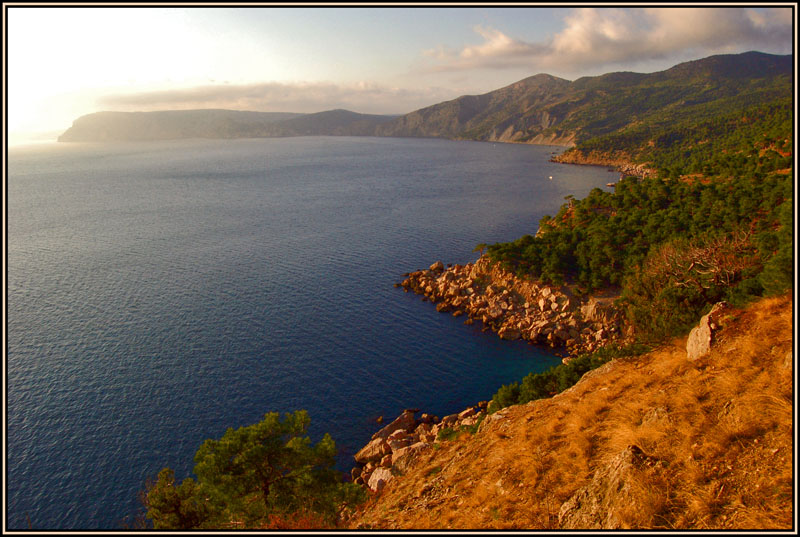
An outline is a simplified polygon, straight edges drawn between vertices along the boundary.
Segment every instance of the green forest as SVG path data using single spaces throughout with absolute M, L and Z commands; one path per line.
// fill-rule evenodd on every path
M 745 97 L 737 96 L 691 107 L 686 111 L 662 111 L 614 132 L 578 143 L 572 151 L 619 156 L 657 171 L 655 176 L 644 178 L 629 176 L 619 180 L 613 193 L 595 189 L 581 201 L 568 197 L 556 215 L 541 218 L 538 232 L 510 242 L 488 245 L 487 253 L 491 260 L 520 277 L 571 285 L 578 295 L 607 289 L 618 293 L 617 305 L 635 331 L 638 343 L 626 348 L 607 348 L 597 353 L 575 357 L 570 362 L 502 387 L 493 398 L 491 410 L 552 395 L 574 384 L 583 373 L 615 357 L 643 351 L 647 345 L 687 332 L 718 300 L 741 306 L 756 297 L 778 294 L 793 287 L 793 102 L 784 96 L 757 103 L 757 91 Z
M 343 476 L 334 468 L 336 449 L 333 439 L 327 434 L 315 445 L 306 434 L 311 420 L 305 411 L 296 411 L 281 418 L 278 413 L 267 413 L 261 422 L 236 429 L 229 428 L 221 438 L 206 440 L 196 452 L 194 473 L 198 479 L 186 478 L 180 484 L 176 483 L 174 471 L 169 468 L 162 469 L 155 482 L 149 484 L 143 498 L 146 509 L 146 517 L 156 530 L 195 529 L 259 529 L 272 530 L 313 528 L 332 528 L 343 511 L 363 501 L 366 493 L 360 486 L 343 481 Z

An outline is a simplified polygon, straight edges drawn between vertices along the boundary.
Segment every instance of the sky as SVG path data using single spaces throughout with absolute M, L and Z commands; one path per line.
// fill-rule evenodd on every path
M 545 7 L 516 5 L 498 8 L 475 4 L 458 7 L 286 7 L 268 6 L 214 7 L 202 4 L 189 7 L 149 6 L 47 7 L 4 3 L 7 28 L 7 123 L 10 143 L 57 137 L 79 116 L 103 110 L 134 111 L 213 108 L 308 113 L 341 108 L 363 113 L 401 114 L 468 94 L 482 94 L 542 72 L 571 80 L 614 71 L 655 72 L 685 61 L 723 53 L 737 53 L 752 50 L 778 54 L 792 53 L 794 14 L 790 3 L 764 8 L 742 7 L 573 7 L 568 4 Z

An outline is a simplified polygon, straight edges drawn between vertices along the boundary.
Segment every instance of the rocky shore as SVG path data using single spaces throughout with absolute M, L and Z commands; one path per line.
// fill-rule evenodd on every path
M 449 415 L 441 418 L 423 412 L 418 420 L 415 416 L 419 409 L 407 409 L 397 418 L 374 434 L 369 443 L 355 454 L 354 458 L 358 464 L 351 472 L 351 479 L 357 484 L 363 485 L 373 491 L 380 491 L 394 476 L 403 474 L 411 467 L 419 454 L 432 447 L 437 440 L 440 432 L 448 430 L 458 431 L 462 427 L 470 427 L 478 425 L 486 413 L 488 402 L 483 401 L 456 414 Z
M 622 317 L 613 305 L 613 297 L 590 297 L 578 298 L 566 287 L 556 287 L 519 279 L 491 262 L 485 255 L 475 262 L 445 267 L 439 260 L 427 269 L 406 274 L 404 281 L 395 286 L 423 295 L 423 299 L 437 304 L 437 311 L 467 316 L 466 324 L 482 321 L 485 330 L 494 330 L 502 339 L 513 340 L 520 339 L 566 351 L 563 361 L 568 362 L 570 356 L 592 351 L 623 338 Z M 417 419 L 418 409 L 408 409 L 373 435 L 368 443 L 353 456 L 358 465 L 351 470 L 351 480 L 377 492 L 396 476 L 405 473 L 414 463 L 420 454 L 434 446 L 443 431 L 458 431 L 462 428 L 477 427 L 486 416 L 488 401 L 483 401 L 458 413 L 439 418 L 423 412 Z
M 523 339 L 533 343 L 566 351 L 565 362 L 569 360 L 569 356 L 593 351 L 610 343 L 623 339 L 622 316 L 614 307 L 612 298 L 585 297 L 578 299 L 566 286 L 558 287 L 522 280 L 492 264 L 487 256 L 483 256 L 474 263 L 445 267 L 440 260 L 425 270 L 420 270 L 404 275 L 406 279 L 397 285 L 407 291 L 412 291 L 437 304 L 436 309 L 441 312 L 450 312 L 455 316 L 466 315 L 465 325 L 478 321 L 482 322 L 485 330 L 493 330 L 503 339 L 512 340 Z
M 576 149 L 571 149 L 559 155 L 555 156 L 550 160 L 553 162 L 586 165 L 596 165 L 607 166 L 615 170 L 620 172 L 621 176 L 634 176 L 643 178 L 657 175 L 655 170 L 650 168 L 643 164 L 635 164 L 631 162 L 623 155 L 616 155 L 595 151 L 591 151 L 587 153 Z

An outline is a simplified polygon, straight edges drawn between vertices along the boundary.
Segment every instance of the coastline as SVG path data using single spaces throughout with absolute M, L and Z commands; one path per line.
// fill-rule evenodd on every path
M 621 175 L 633 176 L 643 178 L 651 177 L 656 175 L 657 171 L 649 167 L 645 164 L 637 164 L 632 162 L 627 154 L 623 153 L 616 155 L 595 151 L 591 151 L 587 153 L 579 149 L 572 148 L 564 152 L 551 158 L 551 162 L 580 165 L 584 165 L 605 166 L 619 171 Z
M 614 296 L 579 297 L 567 286 L 553 286 L 534 281 L 521 279 L 494 263 L 484 254 L 476 262 L 445 267 L 440 260 L 425 269 L 406 274 L 403 282 L 395 285 L 406 292 L 411 291 L 436 304 L 437 312 L 451 312 L 454 317 L 467 315 L 466 323 L 483 322 L 483 329 L 494 331 L 501 339 L 512 340 L 522 339 L 532 344 L 544 345 L 566 354 L 562 361 L 567 362 L 571 356 L 595 351 L 601 347 L 624 339 L 622 315 L 613 306 Z

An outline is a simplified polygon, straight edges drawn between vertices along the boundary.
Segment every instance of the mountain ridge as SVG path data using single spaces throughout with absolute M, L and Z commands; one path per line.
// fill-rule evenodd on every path
M 510 142 L 572 146 L 597 137 L 619 132 L 659 112 L 694 105 L 712 104 L 728 98 L 763 103 L 791 89 L 793 60 L 791 55 L 775 55 L 752 51 L 740 54 L 717 55 L 678 64 L 666 70 L 647 74 L 622 71 L 570 81 L 544 73 L 536 74 L 493 91 L 478 95 L 465 95 L 398 116 L 365 114 L 339 109 L 312 114 L 214 110 L 134 112 L 100 112 L 79 117 L 58 141 L 116 141 L 183 138 L 222 138 L 326 135 L 428 137 L 499 142 Z

